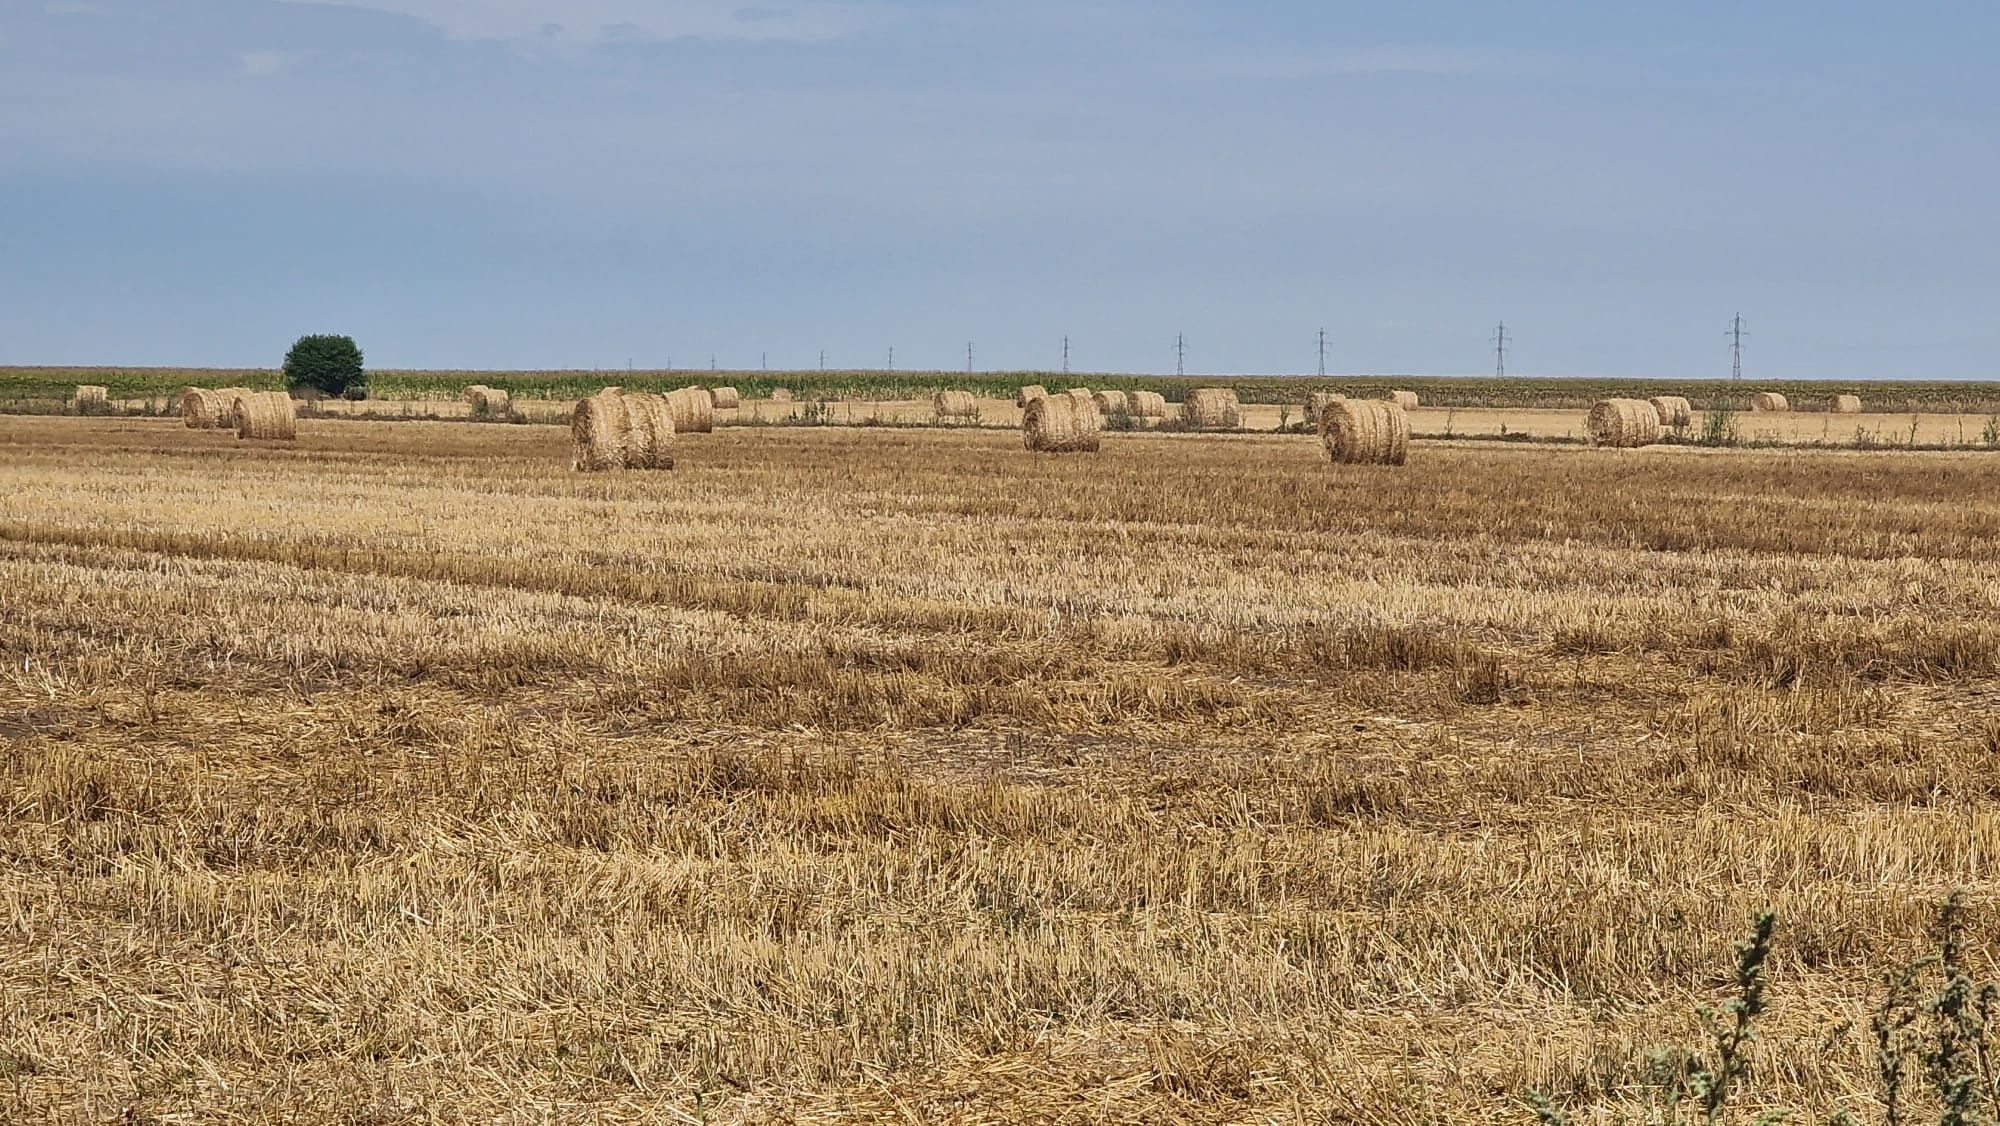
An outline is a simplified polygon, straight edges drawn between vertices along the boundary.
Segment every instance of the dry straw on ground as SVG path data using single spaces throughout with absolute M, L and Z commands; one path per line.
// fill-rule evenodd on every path
M 1857 396 L 1852 394 L 1843 394 L 1835 397 L 1831 407 L 1832 413 L 1851 414 L 1857 414 L 1862 412 L 1863 406 L 1861 399 Z
M 1655 407 L 1647 400 L 1624 398 L 1599 400 L 1589 411 L 1587 423 L 1592 442 L 1599 446 L 1634 448 L 1654 444 L 1661 438 L 1661 419 Z
M 1101 413 L 1107 416 L 1130 414 L 1129 398 L 1126 392 L 1121 390 L 1101 390 L 1093 393 L 1093 401 Z
M 1071 394 L 1044 397 L 1031 401 L 1025 409 L 1023 424 L 1024 447 L 1039 452 L 1094 452 L 1099 449 L 1104 417 L 1091 399 Z
M 1025 385 L 1018 389 L 1015 399 L 1015 405 L 1020 408 L 1025 408 L 1030 401 L 1047 396 L 1048 392 L 1043 385 L 1035 384 Z
M 1412 391 L 1402 390 L 1396 390 L 1389 393 L 1386 398 L 1393 402 L 1406 411 L 1417 409 L 1421 403 L 1418 394 Z
M 70 401 L 73 407 L 81 408 L 108 404 L 109 396 L 107 387 L 96 385 L 76 385 Z
M 933 412 L 939 419 L 958 421 L 976 420 L 980 415 L 976 397 L 969 392 L 958 390 L 946 390 L 934 393 L 932 400 Z
M 1759 412 L 1785 412 L 1790 410 L 1789 403 L 1785 395 L 1773 392 L 1761 392 L 1752 397 L 1751 404 L 1751 410 Z
M 713 389 L 712 396 L 714 408 L 718 410 L 740 409 L 741 403 L 741 397 L 738 389 L 732 386 L 725 386 Z
M 1164 419 L 1167 415 L 1167 402 L 1161 393 L 1147 391 L 1136 391 L 1128 393 L 1127 400 L 1128 411 L 1134 418 L 1155 419 Z
M 282 392 L 251 392 L 237 398 L 231 407 L 231 423 L 240 440 L 289 441 L 296 439 L 296 406 L 290 396 Z
M 1693 415 L 1691 404 L 1687 398 L 1680 396 L 1656 396 L 1647 400 L 1658 416 L 1661 426 L 1668 428 L 1684 428 L 1692 425 Z
M 673 469 L 673 449 L 676 426 L 672 407 L 666 398 L 650 394 L 626 394 L 620 391 L 604 391 L 579 402 L 572 413 L 571 430 L 574 469 L 587 472 L 621 469 Z
M 1237 393 L 1230 389 L 1207 388 L 1190 391 L 1182 406 L 1182 423 L 1187 429 L 1204 430 L 1225 430 L 1238 428 L 1241 424 L 1241 411 Z
M 1408 414 L 1396 403 L 1379 400 L 1349 400 L 1336 398 L 1325 404 L 1317 420 L 1318 431 L 1332 462 L 1343 464 L 1404 465 L 1407 459 L 1410 430 Z
M 678 433 L 709 433 L 714 429 L 714 398 L 705 388 L 690 386 L 668 393 L 664 397 L 672 412 L 674 431 Z

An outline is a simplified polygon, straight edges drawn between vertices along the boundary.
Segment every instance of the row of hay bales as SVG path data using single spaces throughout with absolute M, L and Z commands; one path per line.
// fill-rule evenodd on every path
M 717 408 L 734 409 L 741 399 L 734 388 L 707 389 L 694 385 L 663 394 L 633 392 L 612 385 L 577 403 L 570 418 L 574 468 L 581 473 L 619 469 L 668 470 L 674 469 L 673 447 L 677 434 L 713 432 Z

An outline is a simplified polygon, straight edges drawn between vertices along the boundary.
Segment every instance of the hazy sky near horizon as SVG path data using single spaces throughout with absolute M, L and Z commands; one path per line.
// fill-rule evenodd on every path
M 380 367 L 740 367 L 881 366 L 963 368 L 968 340 L 980 368 L 1053 368 L 1068 333 L 1079 370 L 1172 371 L 1174 334 L 1186 332 L 1191 372 L 1311 372 L 1322 326 L 1334 372 L 1490 372 L 1490 334 L 1503 317 L 1515 339 L 1512 370 L 1532 374 L 1727 375 L 1729 316 L 1750 321 L 1749 373 L 1777 377 L 2000 377 L 2000 4 L 1963 2 L 1687 4 L 1122 0 L 340 0 L 0 0 L 0 363 L 272 365 L 301 332 L 348 332 Z

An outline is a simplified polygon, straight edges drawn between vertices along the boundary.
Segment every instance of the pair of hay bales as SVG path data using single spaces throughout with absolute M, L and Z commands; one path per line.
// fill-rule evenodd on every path
M 1023 421 L 1023 441 L 1027 451 L 1065 453 L 1099 451 L 1105 416 L 1087 391 L 1081 395 L 1073 392 L 1059 395 L 1045 395 L 1029 400 L 1025 407 Z
M 613 386 L 579 402 L 572 413 L 571 430 L 574 469 L 582 473 L 621 469 L 670 470 L 674 468 L 673 447 L 678 425 L 670 396 L 626 392 Z
M 1402 466 L 1407 460 L 1410 438 L 1409 414 L 1394 400 L 1348 400 L 1337 396 L 1325 400 L 1316 421 L 1321 439 L 1331 461 L 1337 464 L 1370 464 Z
M 949 390 L 935 392 L 932 403 L 934 413 L 939 420 L 959 422 L 978 421 L 980 414 L 977 399 L 972 393 L 960 390 Z
M 233 427 L 234 407 L 240 399 L 254 393 L 245 388 L 233 388 L 214 389 L 186 387 L 179 394 L 179 411 L 185 426 L 190 429 L 212 429 Z
M 1591 409 L 1587 417 L 1587 427 L 1593 444 L 1601 447 L 1636 448 L 1650 445 L 1659 441 L 1662 435 L 1661 414 L 1651 401 L 1631 398 L 1613 398 L 1599 401 Z
M 1206 388 L 1191 391 L 1183 402 L 1181 412 L 1181 423 L 1188 430 L 1233 430 L 1241 427 L 1241 407 L 1237 393 L 1231 389 Z
M 292 441 L 297 438 L 297 414 L 295 401 L 285 392 L 245 392 L 234 398 L 230 405 L 226 425 L 234 429 L 239 440 Z
M 466 388 L 462 395 L 463 401 L 470 405 L 475 415 L 485 417 L 506 417 L 512 414 L 511 394 L 507 390 L 494 388 L 484 385 L 475 384 Z

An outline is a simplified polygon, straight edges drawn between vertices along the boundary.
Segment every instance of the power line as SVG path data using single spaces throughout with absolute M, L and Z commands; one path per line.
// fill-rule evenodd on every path
M 819 370 L 823 372 L 826 370 L 826 353 L 823 348 L 819 354 Z
M 974 358 L 973 343 L 968 341 L 967 350 L 967 365 L 966 370 L 968 375 L 972 374 L 974 370 Z
M 1175 347 L 1176 355 L 1176 376 L 1185 376 L 1185 360 L 1187 348 L 1184 334 L 1177 334 Z
M 895 371 L 895 351 L 892 345 L 888 351 L 888 366 L 887 370 L 891 372 Z
M 1069 374 L 1070 370 L 1070 336 L 1064 335 L 1062 343 L 1062 370 L 1065 375 Z
M 1327 345 L 1327 336 L 1326 331 L 1323 327 L 1318 334 L 1318 375 L 1323 378 L 1327 373 L 1326 365 Z
M 1748 334 L 1745 321 L 1740 312 L 1733 318 L 1730 329 L 1725 333 L 1731 339 L 1732 359 L 1732 381 L 1741 381 L 1743 377 L 1742 364 L 1743 340 Z
M 1506 325 L 1502 321 L 1491 341 L 1496 347 L 1496 367 L 1495 372 L 1496 378 L 1504 378 L 1507 349 L 1512 340 L 1507 331 Z

